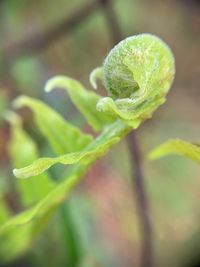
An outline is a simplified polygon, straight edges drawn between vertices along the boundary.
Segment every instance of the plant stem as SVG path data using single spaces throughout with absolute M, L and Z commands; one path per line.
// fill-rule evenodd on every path
M 133 131 L 128 135 L 127 140 L 128 144 L 132 161 L 133 178 L 134 184 L 134 189 L 136 196 L 137 206 L 139 217 L 140 217 L 142 234 L 141 257 L 141 267 L 153 267 L 153 250 L 152 229 L 150 217 L 149 205 L 145 187 L 144 180 L 143 172 L 142 171 L 140 151 L 136 137 L 136 133 L 137 132 Z
M 127 137 L 127 140 L 132 160 L 133 171 L 133 175 L 134 190 L 136 195 L 137 201 L 137 208 L 141 223 L 142 236 L 141 255 L 141 267 L 153 267 L 153 250 L 152 233 L 152 229 L 150 217 L 150 213 L 148 199 L 146 192 L 143 175 L 141 163 L 140 151 L 138 143 L 136 137 L 136 131 L 132 131 Z M 108 24 L 110 28 L 110 32 L 112 37 L 113 46 L 114 45 L 124 38 L 123 37 L 118 21 L 118 20 L 113 8 L 111 0 L 98 0 L 104 10 L 105 15 Z
M 97 0 L 102 8 L 103 8 L 104 14 L 107 21 L 108 26 L 110 29 L 110 34 L 112 38 L 112 44 L 114 45 L 118 43 L 119 41 L 123 39 L 123 35 L 121 31 L 120 26 L 118 22 L 118 20 L 115 13 L 113 9 L 112 1 L 110 0 Z
M 59 38 L 72 31 L 76 27 L 80 25 L 80 24 L 97 10 L 98 10 L 99 4 L 97 1 L 92 1 L 75 12 L 69 17 L 67 17 L 62 20 L 55 26 L 43 32 L 39 32 L 32 36 L 26 39 L 20 41 L 16 43 L 10 43 L 4 46 L 1 52 L 2 55 L 6 55 L 7 58 L 12 58 L 12 60 L 20 56 L 23 56 L 29 54 L 37 53 L 47 47 L 51 44 L 59 40 Z

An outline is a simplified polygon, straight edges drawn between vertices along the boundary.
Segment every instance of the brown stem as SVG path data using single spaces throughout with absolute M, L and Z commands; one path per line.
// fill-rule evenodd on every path
M 114 45 L 118 43 L 119 41 L 123 39 L 123 35 L 121 31 L 120 26 L 117 19 L 116 15 L 113 9 L 112 1 L 110 0 L 98 0 L 99 2 L 99 3 L 103 9 L 105 17 L 107 21 L 108 26 L 110 29 L 110 34 L 112 38 L 112 44 Z
M 132 165 L 134 185 L 134 192 L 135 190 L 137 204 L 138 212 L 140 219 L 142 234 L 141 260 L 141 267 L 153 267 L 153 250 L 152 229 L 150 215 L 149 205 L 146 191 L 144 182 L 144 178 L 142 170 L 140 152 L 138 144 L 136 137 L 136 133 L 137 132 L 133 131 L 128 135 L 127 139 L 130 152 Z
M 144 179 L 142 171 L 140 152 L 138 143 L 136 137 L 136 132 L 134 131 L 128 135 L 127 140 L 132 160 L 134 189 L 136 196 L 138 213 L 140 218 L 141 224 L 142 235 L 141 260 L 141 267 L 153 267 L 153 255 L 152 228 L 150 218 L 150 214 L 148 200 L 145 188 Z M 104 10 L 105 16 L 107 20 L 108 24 L 110 28 L 110 32 L 112 37 L 113 45 L 119 42 L 122 38 L 122 33 L 119 25 L 118 20 L 112 6 L 112 0 L 98 0 Z
M 79 10 L 75 12 L 68 19 L 68 17 L 64 19 L 59 23 L 52 28 L 48 30 L 45 32 L 38 33 L 33 36 L 28 38 L 28 39 L 23 40 L 16 43 L 9 44 L 3 47 L 3 53 L 0 54 L 5 54 L 11 58 L 36 52 L 37 52 L 45 48 L 49 45 L 56 41 L 60 38 L 65 34 L 68 33 L 74 29 L 75 27 L 80 25 L 80 23 L 93 14 L 95 10 L 99 7 L 99 3 L 96 1 L 92 1 L 94 2 L 89 3 Z
M 0 53 L 2 56 L 2 64 L 4 67 L 2 70 L 1 76 L 3 77 L 3 83 L 6 88 L 15 88 L 15 90 L 10 90 L 12 96 L 11 98 L 15 95 L 17 90 L 12 78 L 10 74 L 10 69 L 12 65 L 14 60 L 21 56 L 25 56 L 31 54 L 36 53 L 44 49 L 63 36 L 71 31 L 91 15 L 99 8 L 99 3 L 94 0 L 89 3 L 82 8 L 72 14 L 69 18 L 65 18 L 56 25 L 50 29 L 49 29 L 44 32 L 39 32 L 32 36 L 28 38 L 15 43 L 10 43 L 3 45 L 0 49 Z

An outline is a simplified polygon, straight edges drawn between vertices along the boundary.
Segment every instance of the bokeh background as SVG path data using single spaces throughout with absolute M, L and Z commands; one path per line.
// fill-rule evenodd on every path
M 112 31 L 120 32 L 123 37 L 146 32 L 156 34 L 165 40 L 173 50 L 176 62 L 176 78 L 166 104 L 155 113 L 152 119 L 144 123 L 137 131 L 137 137 L 142 154 L 142 162 L 148 196 L 153 233 L 155 266 L 190 266 L 200 258 L 200 166 L 181 157 L 172 156 L 152 162 L 147 161 L 147 155 L 152 148 L 169 138 L 180 138 L 197 143 L 200 142 L 200 6 L 199 0 L 113 0 L 110 4 L 117 17 L 117 25 L 111 25 L 109 18 L 112 14 L 103 1 L 87 0 L 2 0 L 0 4 L 0 131 L 0 178 L 1 196 L 9 203 L 14 213 L 18 212 L 15 183 L 8 151 L 10 132 L 9 124 L 4 120 L 4 115 L 11 106 L 12 100 L 18 96 L 24 94 L 41 99 L 56 109 L 67 119 L 83 129 L 88 130 L 85 122 L 64 93 L 57 91 L 46 95 L 43 90 L 46 80 L 57 74 L 65 74 L 81 81 L 87 88 L 91 89 L 88 79 L 89 74 L 93 68 L 102 64 L 103 60 L 115 42 L 115 35 Z M 140 221 L 138 217 L 131 175 L 131 162 L 126 140 L 122 142 L 92 168 L 65 204 L 70 211 L 70 223 L 73 227 L 75 247 L 84 252 L 78 266 L 93 267 L 126 267 L 139 266 L 139 261 L 141 238 Z M 30 249 L 8 266 L 33 266 L 43 267 L 66 266 L 67 251 L 63 231 L 65 226 L 57 213 Z M 20 111 L 24 121 L 24 127 L 37 143 L 42 155 L 49 155 L 48 147 L 35 128 L 29 110 Z M 105 94 L 104 88 L 100 88 L 100 93 Z M 57 169 L 52 170 L 56 176 Z

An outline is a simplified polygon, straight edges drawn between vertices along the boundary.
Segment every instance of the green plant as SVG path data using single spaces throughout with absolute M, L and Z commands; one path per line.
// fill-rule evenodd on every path
M 38 152 L 35 144 L 23 129 L 20 117 L 13 112 L 9 113 L 7 117 L 12 126 L 12 135 L 10 147 L 14 169 L 14 175 L 19 178 L 17 182 L 22 203 L 26 210 L 13 217 L 8 212 L 3 201 L 0 207 L 3 215 L 1 220 L 0 235 L 0 258 L 7 260 L 13 259 L 22 253 L 28 247 L 48 221 L 50 217 L 65 199 L 84 174 L 94 162 L 108 152 L 114 144 L 118 143 L 123 137 L 136 128 L 147 119 L 151 117 L 154 111 L 163 103 L 173 81 L 175 72 L 174 59 L 170 49 L 161 39 L 150 34 L 143 34 L 136 36 L 130 37 L 122 41 L 112 49 L 105 60 L 102 68 L 97 68 L 91 73 L 90 80 L 93 86 L 97 87 L 96 80 L 101 79 L 108 93 L 108 97 L 103 97 L 91 91 L 86 90 L 78 81 L 64 76 L 59 76 L 48 81 L 45 88 L 46 92 L 59 88 L 67 91 L 73 103 L 86 119 L 93 130 L 99 133 L 97 137 L 82 132 L 76 127 L 65 121 L 61 115 L 41 101 L 23 95 L 14 101 L 14 108 L 20 108 L 26 106 L 33 112 L 35 123 L 55 153 L 55 157 L 38 158 Z M 51 180 L 47 170 L 57 163 L 72 165 L 58 182 Z
M 200 164 L 200 149 L 199 145 L 190 143 L 183 140 L 177 139 L 169 139 L 169 140 L 159 146 L 152 151 L 151 152 L 149 155 L 149 159 L 154 160 L 161 157 L 166 156 L 170 154 L 175 154 L 179 155 L 184 156 Z

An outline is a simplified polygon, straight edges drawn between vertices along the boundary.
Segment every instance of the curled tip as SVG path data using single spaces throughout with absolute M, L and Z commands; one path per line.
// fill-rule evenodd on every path
M 80 87 L 81 87 L 81 84 L 77 81 L 67 76 L 59 75 L 61 76 L 58 76 L 54 77 L 47 81 L 47 82 L 44 89 L 46 91 L 44 92 L 49 92 L 55 89 L 61 88 L 59 89 L 75 90 L 71 88 Z
M 21 123 L 21 119 L 20 116 L 16 113 L 12 111 L 9 111 L 5 113 L 4 117 L 6 121 L 13 125 L 21 125 L 22 121 Z
M 129 37 L 123 40 L 119 43 L 110 51 L 105 60 L 102 69 L 102 81 L 108 93 L 108 97 L 99 100 L 97 104 L 97 110 L 111 114 L 129 123 L 137 120 L 141 122 L 151 117 L 153 113 L 159 106 L 165 102 L 167 94 L 173 82 L 175 73 L 175 61 L 171 50 L 165 42 L 158 37 L 154 35 L 146 33 Z
M 18 97 L 12 102 L 12 106 L 17 109 L 21 108 L 27 100 L 29 97 L 25 96 L 26 95 L 22 95 Z
M 45 85 L 44 90 L 45 92 L 49 92 L 57 88 L 64 88 L 68 87 L 69 82 L 69 78 L 66 76 L 65 76 L 59 75 L 61 76 L 56 76 L 48 80 Z
M 62 76 L 56 76 L 56 77 L 49 79 L 46 83 L 44 89 L 45 92 L 49 92 L 56 88 L 57 87 L 59 87 L 59 85 L 61 82 L 63 78 Z
M 102 77 L 102 67 L 98 67 L 93 70 L 92 71 L 90 74 L 89 79 L 90 83 L 95 90 L 97 89 L 97 80 L 100 79 L 101 81 Z

